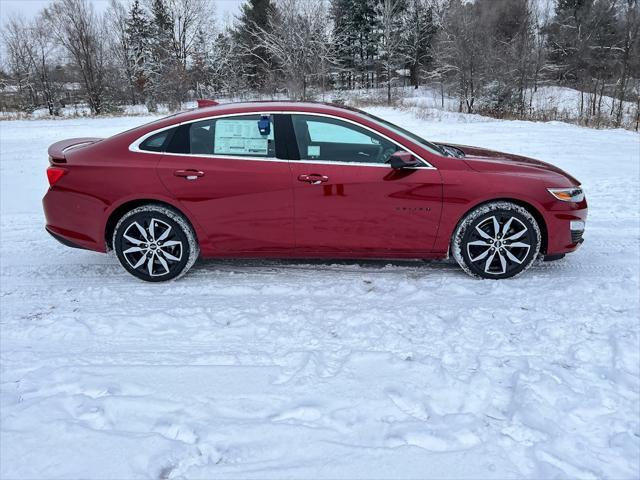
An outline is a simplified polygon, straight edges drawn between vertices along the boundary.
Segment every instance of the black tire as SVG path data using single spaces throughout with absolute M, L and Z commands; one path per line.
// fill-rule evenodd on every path
M 199 254 L 199 248 L 195 234 L 188 221 L 179 213 L 169 208 L 159 205 L 150 204 L 135 208 L 124 215 L 118 222 L 114 230 L 112 245 L 121 264 L 128 272 L 140 279 L 150 282 L 160 282 L 178 278 L 186 273 L 194 264 Z
M 455 259 L 465 272 L 476 277 L 491 279 L 501 279 L 513 277 L 522 273 L 531 266 L 539 254 L 541 243 L 541 233 L 537 222 L 531 213 L 519 205 L 504 201 L 497 201 L 481 205 L 466 215 L 455 230 L 452 240 L 451 250 Z

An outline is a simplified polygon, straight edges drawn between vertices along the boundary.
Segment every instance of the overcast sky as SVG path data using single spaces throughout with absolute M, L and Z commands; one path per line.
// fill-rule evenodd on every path
M 35 15 L 44 7 L 51 3 L 51 0 L 0 0 L 0 24 L 4 24 L 7 17 L 13 14 L 23 14 L 24 16 L 31 17 Z M 220 25 L 224 24 L 235 15 L 239 11 L 239 7 L 243 0 L 214 0 L 216 8 L 216 17 Z M 110 0 L 90 0 L 94 5 L 97 11 L 102 11 L 107 8 Z

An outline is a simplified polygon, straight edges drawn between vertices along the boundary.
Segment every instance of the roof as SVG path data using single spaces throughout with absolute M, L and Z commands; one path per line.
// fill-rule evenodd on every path
M 277 100 L 269 101 L 238 102 L 224 103 L 209 107 L 199 108 L 197 111 L 216 114 L 225 113 L 233 113 L 250 110 L 280 111 L 284 110 L 321 112 L 354 111 L 352 108 L 324 102 L 281 101 Z
M 316 102 L 274 101 L 256 101 L 252 102 L 240 102 L 219 104 L 214 106 L 193 109 L 168 116 L 137 128 L 133 130 L 144 130 L 149 131 L 175 124 L 197 120 L 220 115 L 250 113 L 250 112 L 271 113 L 281 111 L 289 111 L 323 113 L 349 118 L 359 117 L 360 112 L 354 108 L 326 103 Z

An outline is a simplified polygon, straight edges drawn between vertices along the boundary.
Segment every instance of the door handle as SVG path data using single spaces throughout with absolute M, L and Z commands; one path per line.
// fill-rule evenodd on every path
M 329 177 L 324 175 L 316 174 L 302 174 L 298 176 L 298 180 L 304 182 L 306 182 L 312 184 L 318 184 L 326 182 L 329 180 Z
M 174 173 L 175 176 L 180 177 L 186 178 L 188 180 L 195 180 L 199 178 L 200 177 L 204 176 L 204 172 L 199 170 L 193 169 L 186 169 L 182 170 L 175 170 Z

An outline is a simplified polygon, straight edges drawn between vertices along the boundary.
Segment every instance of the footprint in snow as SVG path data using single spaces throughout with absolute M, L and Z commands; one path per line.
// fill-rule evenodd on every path
M 274 415 L 270 417 L 272 421 L 277 422 L 297 421 L 305 423 L 308 422 L 314 422 L 318 420 L 323 416 L 319 409 L 312 406 L 306 406 L 302 405 L 285 411 L 279 414 Z
M 194 444 L 198 442 L 199 438 L 193 429 L 176 423 L 160 421 L 156 424 L 153 429 L 154 432 L 158 433 L 164 437 L 173 440 L 177 440 L 184 443 L 190 444 Z
M 425 421 L 429 420 L 430 415 L 427 408 L 421 400 L 420 400 L 401 393 L 393 389 L 388 389 L 384 391 L 398 409 L 407 415 L 420 420 Z
M 392 435 L 387 438 L 386 444 L 390 447 L 395 447 L 407 445 L 411 445 L 419 447 L 432 452 L 445 452 L 465 450 L 469 449 L 479 444 L 481 440 L 476 434 L 469 430 L 460 430 L 456 432 L 438 432 L 427 430 L 429 431 L 410 431 L 399 434 Z

